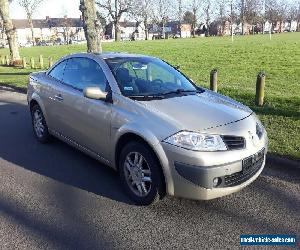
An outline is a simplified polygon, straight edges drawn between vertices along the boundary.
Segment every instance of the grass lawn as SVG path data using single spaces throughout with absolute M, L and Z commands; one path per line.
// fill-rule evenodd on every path
M 249 106 L 257 113 L 267 129 L 270 141 L 270 151 L 275 154 L 300 160 L 300 33 L 273 34 L 271 42 L 268 35 L 245 36 L 235 37 L 233 44 L 230 37 L 220 37 L 185 39 L 111 43 L 103 43 L 103 50 L 146 54 L 159 57 L 175 65 L 180 65 L 182 71 L 201 86 L 209 87 L 209 72 L 214 68 L 218 68 L 219 91 Z M 34 57 L 37 65 L 40 53 L 47 59 L 50 55 L 55 60 L 64 55 L 85 50 L 85 45 L 70 45 L 68 46 L 40 47 L 26 48 L 21 49 L 21 57 Z M 28 74 L 33 70 L 29 69 L 19 69 L 0 66 L 0 82 L 17 86 L 26 86 Z M 263 108 L 255 107 L 254 102 L 256 75 L 261 70 L 266 72 L 266 102 Z M 8 49 L 0 49 L 0 56 L 8 54 Z M 45 58 L 45 66 L 47 61 Z

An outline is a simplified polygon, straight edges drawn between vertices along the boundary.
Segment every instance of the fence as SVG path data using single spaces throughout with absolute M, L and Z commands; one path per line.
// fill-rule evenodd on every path
M 5 56 L 1 55 L 0 58 L 0 64 L 3 66 L 13 66 L 25 69 L 27 68 L 34 69 L 47 69 L 53 66 L 53 59 L 52 57 L 48 57 L 45 62 L 43 55 L 40 55 L 37 61 L 39 62 L 37 63 L 36 64 L 36 59 L 33 57 L 28 58 L 24 57 L 20 60 L 18 60 L 12 64 L 9 56 L 7 55 Z M 29 61 L 29 65 L 28 63 Z

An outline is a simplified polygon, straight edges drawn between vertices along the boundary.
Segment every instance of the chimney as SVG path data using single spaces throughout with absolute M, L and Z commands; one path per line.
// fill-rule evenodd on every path
M 64 15 L 64 19 L 67 19 L 68 18 L 67 15 Z
M 51 18 L 48 16 L 46 16 L 46 20 L 49 20 Z

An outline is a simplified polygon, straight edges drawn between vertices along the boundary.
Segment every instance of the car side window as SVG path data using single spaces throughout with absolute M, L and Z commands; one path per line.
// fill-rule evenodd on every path
M 64 60 L 64 61 L 60 63 L 53 68 L 49 74 L 52 77 L 60 81 L 62 81 L 64 73 L 65 68 L 67 63 L 67 60 Z
M 79 90 L 83 90 L 86 87 L 93 87 L 95 86 L 100 87 L 101 90 L 105 92 L 108 88 L 108 84 L 104 73 L 101 67 L 98 63 L 91 59 L 87 58 L 73 58 L 69 59 L 64 73 L 63 82 Z

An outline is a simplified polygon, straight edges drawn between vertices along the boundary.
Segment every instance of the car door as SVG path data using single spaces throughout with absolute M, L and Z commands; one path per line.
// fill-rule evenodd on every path
M 46 82 L 44 84 L 44 89 L 45 95 L 44 102 L 47 113 L 47 122 L 49 129 L 50 129 L 57 132 L 60 130 L 60 122 L 59 117 L 63 107 L 61 94 L 64 90 L 65 86 L 62 83 L 63 76 L 66 65 L 68 60 L 64 60 L 56 65 L 48 74 L 46 79 L 45 77 Z
M 96 86 L 100 87 L 102 91 L 107 91 L 109 86 L 104 73 L 100 65 L 95 61 L 89 58 L 81 57 L 76 57 L 69 59 L 64 71 L 63 79 L 62 80 L 63 88 L 56 93 L 56 96 L 60 96 L 62 100 L 59 103 L 56 117 L 58 119 L 57 124 L 59 124 L 59 132 L 64 136 L 106 159 L 109 159 L 110 154 L 107 146 L 110 141 L 110 136 L 111 114 L 112 104 L 104 101 L 89 99 L 83 96 L 83 89 L 86 87 Z

